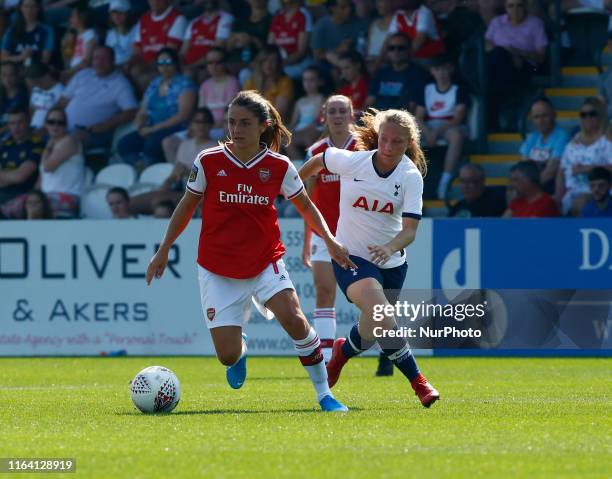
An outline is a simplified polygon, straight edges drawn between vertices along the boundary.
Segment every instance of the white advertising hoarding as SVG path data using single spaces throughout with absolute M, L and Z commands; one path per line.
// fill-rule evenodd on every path
M 200 221 L 193 220 L 173 248 L 164 277 L 147 286 L 144 277 L 148 262 L 163 235 L 167 221 L 144 220 L 0 222 L 0 356 L 87 355 L 126 353 L 130 355 L 209 355 L 214 353 L 200 305 L 196 266 L 196 258 Z M 301 219 L 282 219 L 281 223 L 282 237 L 288 251 L 285 262 L 307 315 L 311 316 L 315 303 L 311 273 L 301 262 L 303 223 Z M 293 343 L 276 321 L 267 321 L 254 311 L 247 328 L 250 353 L 257 355 L 293 355 Z M 405 287 L 430 289 L 432 280 L 432 221 L 422 220 L 417 240 L 408 250 L 409 271 Z M 345 334 L 356 319 L 356 310 L 338 289 L 337 302 L 338 334 Z

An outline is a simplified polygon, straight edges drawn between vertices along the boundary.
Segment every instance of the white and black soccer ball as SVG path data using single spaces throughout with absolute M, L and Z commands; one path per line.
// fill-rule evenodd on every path
M 131 382 L 130 388 L 132 400 L 136 407 L 144 413 L 169 413 L 176 407 L 180 399 L 180 384 L 178 378 L 172 370 L 161 366 L 150 366 L 139 372 Z

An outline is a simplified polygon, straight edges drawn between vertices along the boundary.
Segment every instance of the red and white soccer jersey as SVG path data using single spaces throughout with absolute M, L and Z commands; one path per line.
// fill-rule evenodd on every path
M 205 56 L 209 49 L 219 41 L 230 37 L 234 17 L 228 13 L 220 11 L 210 16 L 204 14 L 191 21 L 185 32 L 184 41 L 189 43 L 189 48 L 186 53 L 185 58 L 185 64 L 192 64 Z
M 327 224 L 332 234 L 335 234 L 339 215 L 340 187 L 340 177 L 324 168 L 316 175 L 315 186 L 312 196 L 312 200 L 321 213 Z M 330 147 L 334 146 L 329 136 L 313 144 L 307 151 L 307 159 L 315 155 L 324 152 Z M 354 151 L 356 143 L 356 138 L 351 134 L 341 148 L 347 150 Z
M 332 147 L 324 152 L 324 165 L 329 171 L 340 175 L 340 212 L 336 235 L 336 239 L 348 249 L 349 253 L 368 260 L 370 256 L 368 246 L 372 244 L 384 245 L 395 237 L 402 229 L 402 217 L 422 218 L 423 177 L 413 162 L 406 155 L 392 171 L 382 175 L 375 169 L 372 156 L 376 151 L 360 151 L 352 152 Z M 381 268 L 385 269 L 399 266 L 405 262 L 405 255 L 397 251 Z
M 409 16 L 404 10 L 397 11 L 393 17 L 388 30 L 390 34 L 398 32 L 404 33 L 413 40 L 418 33 L 426 33 L 427 39 L 421 48 L 414 54 L 415 58 L 430 58 L 445 51 L 445 45 L 442 39 L 440 26 L 432 11 L 424 5 L 422 5 Z
M 282 55 L 285 57 L 295 53 L 298 49 L 299 36 L 301 32 L 310 32 L 312 29 L 312 19 L 309 12 L 305 8 L 300 8 L 288 19 L 286 18 L 283 9 L 273 17 L 268 31 L 274 35 L 274 42 L 281 50 Z
M 154 61 L 159 50 L 168 46 L 180 46 L 183 40 L 187 22 L 180 12 L 172 7 L 169 7 L 166 11 L 159 15 L 155 15 L 150 11 L 142 15 L 136 27 L 136 34 L 134 42 L 134 46 L 141 49 L 141 58 L 143 63 L 149 63 Z
M 226 277 L 240 279 L 253 278 L 284 255 L 285 249 L 281 241 L 277 212 L 273 203 L 280 193 L 288 199 L 294 198 L 304 189 L 296 168 L 287 157 L 273 152 L 265 148 L 247 162 L 242 164 L 225 145 L 202 151 L 195 160 L 187 184 L 188 191 L 203 196 L 202 225 L 199 243 L 198 264 L 210 272 Z

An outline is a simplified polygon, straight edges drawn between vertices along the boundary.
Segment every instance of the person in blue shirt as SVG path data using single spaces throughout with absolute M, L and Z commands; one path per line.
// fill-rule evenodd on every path
M 540 168 L 540 182 L 544 190 L 549 193 L 554 193 L 555 180 L 564 149 L 569 140 L 567 132 L 556 124 L 556 112 L 552 103 L 547 97 L 541 97 L 533 102 L 530 112 L 530 119 L 535 128 L 534 132 L 530 133 L 520 147 L 520 153 L 523 160 L 535 160 Z
M 610 190 L 612 183 L 612 174 L 608 169 L 601 167 L 596 167 L 591 170 L 588 176 L 590 192 L 593 198 L 585 205 L 582 211 L 582 217 L 590 218 L 603 217 L 612 217 L 612 200 L 610 194 Z

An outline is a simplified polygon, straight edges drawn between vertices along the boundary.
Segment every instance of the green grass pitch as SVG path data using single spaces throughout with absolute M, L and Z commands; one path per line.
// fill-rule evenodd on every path
M 612 477 L 612 361 L 608 359 L 419 358 L 420 367 L 440 391 L 443 399 L 428 410 L 420 405 L 406 381 L 398 373 L 392 378 L 374 378 L 374 358 L 357 359 L 350 362 L 333 392 L 352 409 L 347 415 L 320 413 L 304 371 L 296 358 L 249 358 L 246 386 L 235 392 L 226 385 L 223 368 L 214 358 L 159 358 L 129 358 L 1 359 L 0 457 L 74 457 L 77 461 L 77 476 L 109 478 L 205 477 L 286 478 L 475 478 L 577 478 Z M 181 379 L 182 399 L 175 412 L 162 416 L 144 415 L 136 411 L 129 398 L 128 381 L 142 368 L 156 363 L 173 369 Z

